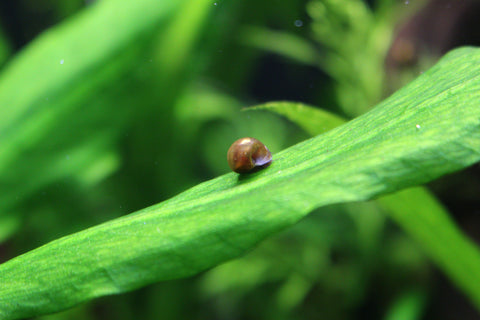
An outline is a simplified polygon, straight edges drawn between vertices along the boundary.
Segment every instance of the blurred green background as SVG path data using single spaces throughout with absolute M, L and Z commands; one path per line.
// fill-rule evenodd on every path
M 279 116 L 259 111 L 240 111 L 244 107 L 275 100 L 294 100 L 314 105 L 348 118 L 357 117 L 432 65 L 444 52 L 460 45 L 480 45 L 479 1 L 310 0 L 236 1 L 221 0 L 143 1 L 18 0 L 0 3 L 0 263 L 52 240 L 165 200 L 196 184 L 227 172 L 226 151 L 231 143 L 241 136 L 255 136 L 275 153 L 309 136 Z M 65 312 L 37 319 L 457 319 L 479 319 L 478 313 L 426 257 L 418 245 L 396 227 L 375 203 L 356 203 L 322 208 L 288 231 L 266 241 L 243 258 L 225 264 L 192 278 L 156 284 L 127 294 L 99 299 Z M 445 177 L 430 186 L 469 236 L 480 241 L 480 170 L 478 165 L 463 172 Z

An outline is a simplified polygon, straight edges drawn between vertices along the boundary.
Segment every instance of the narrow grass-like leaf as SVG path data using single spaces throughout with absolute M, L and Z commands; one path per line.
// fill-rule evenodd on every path
M 240 42 L 246 45 L 252 46 L 258 49 L 262 49 L 282 55 L 301 63 L 314 66 L 318 66 L 321 59 L 320 55 L 314 46 L 309 42 L 295 35 L 284 32 L 274 31 L 263 28 L 255 27 L 245 27 L 240 35 Z
M 281 101 L 276 102 L 271 102 L 256 106 L 250 107 L 243 110 L 247 111 L 260 110 L 270 111 L 281 115 L 285 117 L 298 125 L 308 133 L 313 136 L 326 132 L 343 124 L 347 121 L 342 118 L 332 113 L 300 103 Z
M 423 312 L 425 308 L 426 300 L 425 293 L 418 290 L 411 290 L 404 293 L 399 297 L 396 300 L 394 304 L 390 309 L 384 318 L 386 320 L 400 320 L 407 319 L 412 320 L 421 319 Z
M 466 48 L 451 52 L 434 67 L 415 81 L 386 100 L 370 112 L 322 135 L 303 142 L 274 155 L 273 165 L 252 175 L 241 176 L 231 173 L 201 184 L 169 200 L 138 212 L 59 239 L 0 265 L 0 319 L 14 319 L 57 311 L 103 295 L 125 292 L 158 281 L 189 276 L 243 254 L 264 238 L 298 221 L 314 208 L 329 204 L 369 199 L 411 186 L 422 184 L 442 175 L 463 168 L 480 160 L 480 49 Z
M 13 58 L 0 75 L 0 173 L 0 214 L 4 213 L 44 186 L 64 178 L 69 179 L 95 165 L 98 158 L 95 154 L 111 148 L 124 134 L 126 127 L 131 127 L 147 113 L 153 118 L 152 111 L 163 110 L 161 128 L 167 131 L 167 124 L 172 122 L 167 113 L 172 109 L 169 98 L 185 84 L 182 75 L 193 73 L 186 66 L 193 53 L 192 48 L 205 30 L 204 26 L 213 7 L 207 0 L 159 1 L 151 0 L 127 1 L 106 1 L 97 2 L 68 20 L 48 30 L 33 41 L 19 54 Z M 168 26 L 179 28 L 183 32 L 181 38 L 176 34 Z M 175 35 L 182 40 L 174 43 L 169 42 Z M 168 83 L 168 90 L 157 90 Z M 183 14 L 195 12 L 186 19 Z
M 458 228 L 445 209 L 426 188 L 415 187 L 382 197 L 377 200 L 380 205 L 386 209 L 392 219 L 398 223 L 401 227 L 421 244 L 425 251 L 450 278 L 470 299 L 476 307 L 480 310 L 480 252 L 478 247 Z
M 45 164 L 63 160 L 70 153 L 87 145 L 98 145 L 101 139 L 101 149 L 110 143 L 114 134 L 132 115 L 134 109 L 128 104 L 111 103 L 118 87 L 125 84 L 113 80 L 122 79 L 139 64 L 138 55 L 152 41 L 151 36 L 160 25 L 165 24 L 180 3 L 150 1 L 107 1 L 97 2 L 74 17 L 42 34 L 12 59 L 0 75 L 0 168 L 1 176 L 0 189 L 5 190 L 0 196 L 0 215 L 14 203 L 43 185 L 53 181 L 60 176 L 69 176 L 77 169 L 89 165 L 88 160 L 70 167 L 56 168 L 55 175 L 44 174 Z M 36 172 L 37 168 L 43 168 L 41 173 Z

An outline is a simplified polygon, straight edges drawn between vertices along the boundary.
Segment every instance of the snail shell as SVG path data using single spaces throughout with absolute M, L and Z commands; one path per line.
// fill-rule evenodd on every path
M 233 171 L 239 173 L 248 173 L 257 171 L 270 165 L 272 160 L 272 156 L 270 151 L 263 143 L 256 139 L 250 137 L 246 137 L 237 140 L 232 144 L 227 153 L 228 164 Z

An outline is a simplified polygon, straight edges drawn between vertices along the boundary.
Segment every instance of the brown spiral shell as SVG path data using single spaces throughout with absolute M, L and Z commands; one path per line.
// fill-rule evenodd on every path
M 257 171 L 270 165 L 272 161 L 272 155 L 268 148 L 261 142 L 254 138 L 246 137 L 237 140 L 232 144 L 227 153 L 228 164 L 233 171 L 239 173 L 248 173 Z

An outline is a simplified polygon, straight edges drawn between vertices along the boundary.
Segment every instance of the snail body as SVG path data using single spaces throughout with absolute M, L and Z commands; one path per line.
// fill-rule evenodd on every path
M 246 173 L 255 172 L 270 165 L 272 161 L 272 155 L 268 148 L 261 142 L 254 138 L 246 137 L 237 140 L 232 144 L 227 153 L 228 164 L 233 171 L 239 173 Z

